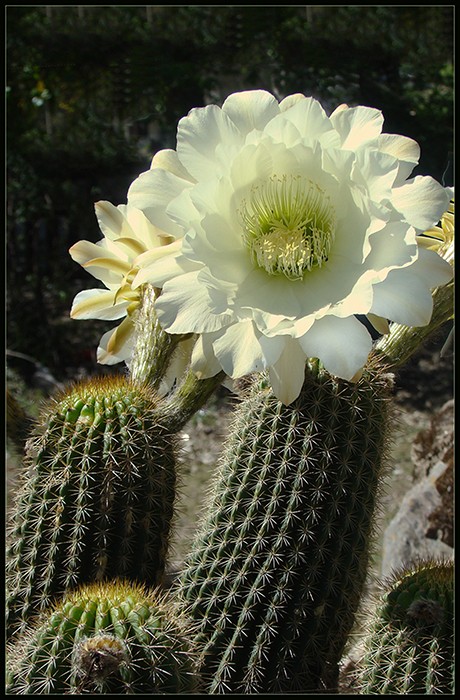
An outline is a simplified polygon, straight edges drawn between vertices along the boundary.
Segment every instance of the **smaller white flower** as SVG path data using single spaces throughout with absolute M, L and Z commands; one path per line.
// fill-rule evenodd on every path
M 97 361 L 102 364 L 112 365 L 124 361 L 128 363 L 133 353 L 135 339 L 134 322 L 135 314 L 139 305 L 142 291 L 141 287 L 133 288 L 132 283 L 140 268 L 139 258 L 147 253 L 148 260 L 157 259 L 167 256 L 173 253 L 179 242 L 152 224 L 143 212 L 128 205 L 115 206 L 106 200 L 95 203 L 95 211 L 104 238 L 96 243 L 82 240 L 73 245 L 69 251 L 72 258 L 105 285 L 105 289 L 97 288 L 81 291 L 74 298 L 70 314 L 73 319 L 96 319 L 112 321 L 122 319 L 121 323 L 103 335 L 97 350 Z

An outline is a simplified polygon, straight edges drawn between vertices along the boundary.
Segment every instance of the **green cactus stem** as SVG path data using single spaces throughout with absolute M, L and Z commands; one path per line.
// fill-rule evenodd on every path
M 85 380 L 62 392 L 48 404 L 27 448 L 21 482 L 12 512 L 6 559 L 7 577 L 7 623 L 8 635 L 27 627 L 29 617 L 47 606 L 53 597 L 84 583 L 122 575 L 152 586 L 160 583 L 164 572 L 176 488 L 175 440 L 161 419 L 158 402 L 148 387 L 136 384 L 123 375 Z
M 192 694 L 198 691 L 198 678 L 195 667 L 195 654 L 189 642 L 190 632 L 188 621 L 164 595 L 154 591 L 148 592 L 145 587 L 123 581 L 90 584 L 68 593 L 48 611 L 44 612 L 28 631 L 7 648 L 7 694 Z
M 155 302 L 160 291 L 148 283 L 141 287 L 140 305 L 137 311 L 135 324 L 136 330 L 136 341 L 132 359 L 130 363 L 130 372 L 132 379 L 141 383 L 150 383 L 154 389 L 158 390 L 169 363 L 182 336 L 165 333 L 161 327 L 157 318 L 155 308 Z
M 399 571 L 385 586 L 369 624 L 370 628 L 364 642 L 364 653 L 360 664 L 358 688 L 361 694 L 386 694 L 390 695 L 409 694 L 421 695 L 444 694 L 454 694 L 454 636 L 453 613 L 453 563 L 421 562 L 414 567 Z
M 163 331 L 156 315 L 155 302 L 160 291 L 148 283 L 142 286 L 140 306 L 136 318 L 136 333 L 137 337 L 133 354 L 129 369 L 132 380 L 141 383 L 148 383 L 155 390 L 164 393 L 163 388 L 170 366 L 176 356 L 181 353 L 182 347 L 192 340 L 192 336 L 169 334 Z M 225 378 L 225 372 L 220 372 L 211 378 L 201 379 L 187 366 L 186 360 L 183 373 L 177 377 L 174 386 L 170 388 L 162 405 L 163 420 L 168 426 L 171 433 L 178 433 L 195 413 L 202 407 Z
M 376 503 L 385 463 L 390 403 L 388 399 L 391 380 L 380 365 L 371 362 L 357 384 L 333 378 L 316 363 L 310 363 L 300 397 L 288 407 L 277 401 L 264 379 L 256 378 L 238 408 L 203 519 L 175 591 L 198 625 L 196 643 L 201 645 L 200 667 L 209 694 L 232 693 L 319 692 L 336 687 L 339 661 L 355 617 L 365 579 Z

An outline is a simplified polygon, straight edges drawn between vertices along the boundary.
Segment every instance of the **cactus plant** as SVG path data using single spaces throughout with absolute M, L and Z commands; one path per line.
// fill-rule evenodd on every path
M 370 621 L 370 628 L 364 642 L 364 653 L 360 664 L 358 687 L 362 694 L 418 694 L 454 694 L 453 567 L 453 563 L 429 561 L 402 570 L 393 576 L 385 586 L 377 607 Z
M 80 584 L 116 576 L 127 576 L 150 585 L 160 583 L 164 571 L 176 486 L 175 441 L 162 421 L 157 400 L 148 388 L 120 375 L 86 380 L 63 391 L 48 404 L 27 448 L 22 481 L 12 513 L 7 552 L 7 618 L 8 634 L 25 629 L 29 617 L 48 605 L 52 597 Z
M 143 585 L 120 581 L 90 584 L 65 594 L 62 600 L 40 616 L 28 632 L 7 649 L 7 693 L 12 694 L 137 694 L 195 693 L 198 689 L 194 652 L 188 641 L 189 629 L 187 620 L 162 593 L 147 590 Z
M 300 397 L 288 407 L 277 400 L 265 380 L 257 377 L 238 409 L 203 520 L 178 583 L 176 593 L 199 626 L 196 641 L 202 646 L 200 668 L 209 693 L 263 693 L 325 690 L 336 686 L 339 661 L 355 616 L 365 578 L 376 502 L 386 457 L 390 379 L 374 357 L 358 384 L 336 379 L 314 362 L 310 363 Z

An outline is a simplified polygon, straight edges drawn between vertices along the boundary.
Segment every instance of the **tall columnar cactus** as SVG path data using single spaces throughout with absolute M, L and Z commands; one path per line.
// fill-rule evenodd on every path
M 189 622 L 164 595 L 124 581 L 89 584 L 66 594 L 60 602 L 44 613 L 22 637 L 7 649 L 7 692 L 11 694 L 174 694 L 197 692 L 199 688 L 195 666 L 195 653 L 189 643 Z
M 287 407 L 278 401 L 260 378 L 256 379 L 239 406 L 204 518 L 178 584 L 177 594 L 198 624 L 197 643 L 201 645 L 201 669 L 208 693 L 312 692 L 336 686 L 340 658 L 353 623 L 365 579 L 376 503 L 386 455 L 390 379 L 376 361 L 372 361 L 357 384 L 335 379 L 317 365 L 310 364 L 300 398 Z
M 176 486 L 175 442 L 161 418 L 158 403 L 148 387 L 136 384 L 122 375 L 83 381 L 61 393 L 49 403 L 27 447 L 22 481 L 13 510 L 7 552 L 7 633 L 12 634 L 27 627 L 29 617 L 47 606 L 53 597 L 80 584 L 122 575 L 153 586 L 160 582 L 164 571 Z
M 386 694 L 390 695 L 407 694 L 425 695 L 454 693 L 454 636 L 453 613 L 453 563 L 421 562 L 416 567 L 403 570 L 393 577 L 382 594 L 375 612 L 370 621 L 370 628 L 364 643 L 364 653 L 360 666 L 358 688 L 362 694 Z

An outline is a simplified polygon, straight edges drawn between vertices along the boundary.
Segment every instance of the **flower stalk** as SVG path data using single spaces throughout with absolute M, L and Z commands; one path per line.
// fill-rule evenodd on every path
M 130 373 L 133 380 L 143 383 L 149 383 L 153 389 L 157 390 L 170 362 L 173 353 L 176 348 L 181 336 L 165 333 L 158 320 L 155 310 L 155 303 L 160 291 L 152 285 L 146 283 L 141 290 L 141 299 L 135 323 L 136 340 L 132 360 L 130 366 Z

